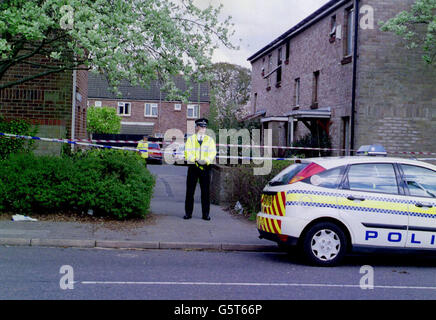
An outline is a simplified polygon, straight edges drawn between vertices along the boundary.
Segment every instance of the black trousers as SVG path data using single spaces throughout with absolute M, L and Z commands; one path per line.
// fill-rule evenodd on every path
M 203 217 L 209 216 L 210 208 L 210 166 L 203 166 L 204 170 L 202 170 L 194 164 L 193 165 L 189 165 L 188 169 L 186 187 L 185 210 L 185 214 L 188 216 L 192 216 L 194 205 L 194 197 L 197 181 L 200 183 L 201 195 L 202 213 Z

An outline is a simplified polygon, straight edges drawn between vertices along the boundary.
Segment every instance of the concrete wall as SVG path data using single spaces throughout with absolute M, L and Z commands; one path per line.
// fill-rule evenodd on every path
M 363 0 L 361 5 L 369 5 L 374 8 L 375 22 L 375 29 L 360 30 L 358 70 L 358 86 L 356 124 L 356 146 L 374 143 L 379 143 L 385 146 L 389 151 L 419 151 L 436 152 L 436 67 L 427 65 L 422 59 L 422 52 L 418 49 L 407 49 L 405 41 L 393 34 L 380 31 L 378 21 L 386 21 L 401 11 L 410 9 L 415 0 L 397 0 L 393 1 L 379 0 Z

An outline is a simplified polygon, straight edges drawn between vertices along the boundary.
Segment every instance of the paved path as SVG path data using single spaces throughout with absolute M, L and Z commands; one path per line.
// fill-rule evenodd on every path
M 157 165 L 150 165 L 149 170 L 156 175 L 156 185 L 151 205 L 151 216 L 145 221 L 124 227 L 122 222 L 114 223 L 52 222 L 43 221 L 27 222 L 0 221 L 0 245 L 28 245 L 78 247 L 95 247 L 173 249 L 204 249 L 258 251 L 276 251 L 276 245 L 268 241 L 259 239 L 255 224 L 242 217 L 234 216 L 225 211 L 219 206 L 211 205 L 211 221 L 205 221 L 201 219 L 200 189 L 197 185 L 193 218 L 189 220 L 183 220 L 186 177 L 187 167 L 183 166 Z

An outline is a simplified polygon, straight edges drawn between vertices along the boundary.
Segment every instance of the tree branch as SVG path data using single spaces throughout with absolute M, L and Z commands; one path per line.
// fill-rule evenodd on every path
M 0 90 L 12 87 L 26 82 L 37 78 L 43 77 L 47 75 L 55 73 L 59 73 L 66 70 L 82 70 L 86 71 L 90 70 L 90 67 L 84 68 L 80 67 L 68 66 L 64 66 L 59 68 L 53 69 L 34 75 L 15 81 L 4 84 L 0 84 Z

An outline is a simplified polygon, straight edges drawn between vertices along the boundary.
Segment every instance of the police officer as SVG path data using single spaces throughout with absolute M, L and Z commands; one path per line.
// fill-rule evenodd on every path
M 147 165 L 148 153 L 148 137 L 144 135 L 142 140 L 138 142 L 136 149 L 140 150 L 139 153 L 144 160 L 145 164 L 146 165 Z
M 206 220 L 210 220 L 210 170 L 211 164 L 215 158 L 216 154 L 216 145 L 214 140 L 205 134 L 208 123 L 208 119 L 201 118 L 195 121 L 196 129 L 196 133 L 188 138 L 185 144 L 185 158 L 188 164 L 188 170 L 186 186 L 185 213 L 184 219 L 191 219 L 194 205 L 194 195 L 197 183 L 199 180 L 201 191 L 202 219 Z

